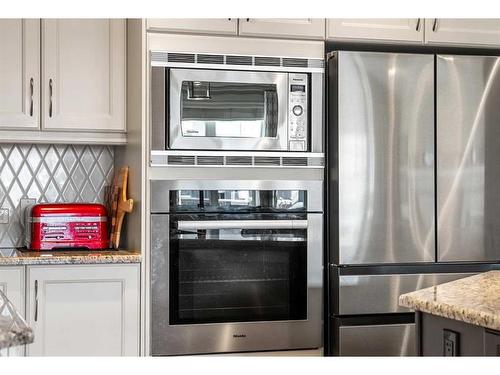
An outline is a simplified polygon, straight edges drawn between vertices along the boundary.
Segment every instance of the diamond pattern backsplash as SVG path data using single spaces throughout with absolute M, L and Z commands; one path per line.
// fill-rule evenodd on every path
M 37 203 L 54 202 L 83 202 L 102 203 L 104 198 L 104 187 L 111 184 L 113 179 L 114 153 L 112 146 L 57 145 L 11 144 L 2 144 L 0 148 L 0 207 L 9 210 L 9 224 L 0 224 L 0 247 L 9 247 L 22 246 L 23 229 L 22 214 L 20 207 L 20 198 L 35 198 Z

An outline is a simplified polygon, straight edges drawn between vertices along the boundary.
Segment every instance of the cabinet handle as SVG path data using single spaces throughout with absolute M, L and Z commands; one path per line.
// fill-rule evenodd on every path
M 249 22 L 250 20 L 250 18 L 246 18 L 246 22 Z
M 416 26 L 416 30 L 417 32 L 421 30 L 420 29 L 421 20 L 419 17 L 417 20 Z
M 52 117 L 53 111 L 53 80 L 51 79 L 49 79 L 49 99 L 50 97 L 49 106 L 49 117 Z
M 30 80 L 30 107 L 29 111 L 31 118 L 33 115 L 33 107 L 34 103 L 33 99 L 34 91 L 34 80 L 32 77 Z
M 38 280 L 35 280 L 35 286 L 34 284 L 35 292 L 35 306 L 34 321 L 36 322 L 38 318 Z
M 438 20 L 436 17 L 433 22 L 432 31 L 435 32 L 437 31 L 438 21 Z

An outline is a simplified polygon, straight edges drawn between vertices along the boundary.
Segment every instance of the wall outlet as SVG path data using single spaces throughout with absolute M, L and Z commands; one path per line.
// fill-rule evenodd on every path
M 444 329 L 443 332 L 443 356 L 459 356 L 459 333 L 450 330 Z
M 0 224 L 8 224 L 9 222 L 9 209 L 7 208 L 0 208 Z

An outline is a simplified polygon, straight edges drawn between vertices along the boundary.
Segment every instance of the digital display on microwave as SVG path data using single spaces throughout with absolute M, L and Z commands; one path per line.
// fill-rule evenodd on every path
M 305 85 L 293 85 L 292 83 L 291 88 L 291 92 L 305 92 Z

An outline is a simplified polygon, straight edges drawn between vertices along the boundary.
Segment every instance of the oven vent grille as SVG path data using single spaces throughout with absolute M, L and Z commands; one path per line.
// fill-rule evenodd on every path
M 168 62 L 172 62 L 189 63 L 195 63 L 195 54 L 181 53 L 168 53 Z
M 224 165 L 224 157 L 222 156 L 197 156 L 197 164 L 200 165 Z
M 307 166 L 308 164 L 308 158 L 306 157 L 284 157 L 283 156 L 282 161 L 283 166 Z
M 257 165 L 272 165 L 277 166 L 281 165 L 281 162 L 280 157 L 266 157 L 256 156 L 254 159 L 254 164 Z
M 169 155 L 167 160 L 168 164 L 173 165 L 196 165 L 195 160 L 195 156 L 177 155 Z
M 224 64 L 224 55 L 197 54 L 197 63 L 208 64 Z
M 229 165 L 252 165 L 253 163 L 252 157 L 250 156 L 227 156 L 226 159 L 226 164 Z
M 217 153 L 202 155 L 190 155 L 185 153 L 181 154 L 165 154 L 162 152 L 154 152 L 151 156 L 151 166 L 164 166 L 168 165 L 175 166 L 193 166 L 208 167 L 212 166 L 241 167 L 286 167 L 309 168 L 324 168 L 324 156 L 321 154 L 289 156 L 239 155 L 225 155 L 222 153 Z
M 168 54 L 166 53 L 153 51 L 152 53 L 151 51 L 151 60 L 157 62 L 163 63 L 167 63 L 168 61 Z
M 277 66 L 277 67 L 281 66 L 281 59 L 277 57 L 255 57 L 255 65 L 258 66 Z
M 308 67 L 311 68 L 320 68 L 320 69 L 324 68 L 324 61 L 320 59 L 308 59 Z
M 181 53 L 157 51 L 151 51 L 151 59 L 152 63 L 161 66 L 169 65 L 167 63 L 193 64 L 247 66 L 299 68 L 312 69 L 324 69 L 324 59 L 315 59 L 267 56 L 235 55 L 210 54 L 204 53 L 197 54 L 189 53 Z
M 250 66 L 253 65 L 253 60 L 252 56 L 243 56 L 231 55 L 227 55 L 226 58 L 226 64 L 233 65 L 246 65 Z
M 296 67 L 307 68 L 308 66 L 308 61 L 307 59 L 297 58 L 283 58 L 283 63 L 282 63 L 284 67 Z

